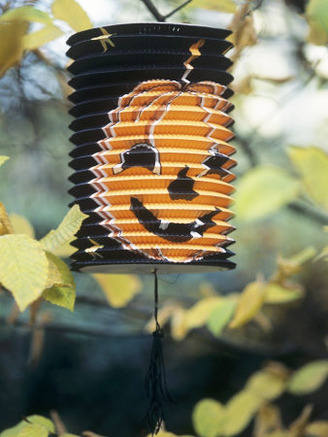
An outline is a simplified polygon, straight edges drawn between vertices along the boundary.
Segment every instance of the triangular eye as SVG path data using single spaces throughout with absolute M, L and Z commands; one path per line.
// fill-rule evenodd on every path
M 158 150 L 154 147 L 148 144 L 144 143 L 134 144 L 130 149 L 125 151 L 120 154 L 121 162 L 113 167 L 113 173 L 117 174 L 127 169 L 135 167 L 143 167 L 148 169 L 154 173 L 160 175 L 160 167 L 159 154 Z
M 205 170 L 200 174 L 197 176 L 200 177 L 204 176 L 207 174 L 215 173 L 222 177 L 222 178 L 230 174 L 230 172 L 222 167 L 229 159 L 229 156 L 226 155 L 221 153 L 216 153 L 211 156 L 207 157 L 202 163 L 202 164 L 205 168 Z

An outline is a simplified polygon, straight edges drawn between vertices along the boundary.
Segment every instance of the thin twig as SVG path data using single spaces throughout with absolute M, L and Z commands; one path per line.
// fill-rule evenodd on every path
M 163 16 L 153 4 L 151 1 L 152 0 L 141 0 L 145 5 L 151 14 L 155 17 L 158 22 L 165 22 L 165 16 Z
M 187 5 L 193 1 L 191 0 L 186 0 L 186 1 L 172 11 L 168 14 L 165 16 L 165 20 L 170 17 L 177 12 L 183 8 Z

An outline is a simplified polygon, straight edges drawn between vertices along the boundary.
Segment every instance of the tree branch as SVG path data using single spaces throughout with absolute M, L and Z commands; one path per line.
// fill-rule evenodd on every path
M 186 0 L 180 5 L 176 8 L 166 15 L 162 15 L 159 11 L 154 5 L 151 0 L 141 0 L 147 8 L 149 11 L 155 18 L 158 22 L 165 22 L 167 18 L 171 17 L 174 14 L 183 8 L 193 0 Z

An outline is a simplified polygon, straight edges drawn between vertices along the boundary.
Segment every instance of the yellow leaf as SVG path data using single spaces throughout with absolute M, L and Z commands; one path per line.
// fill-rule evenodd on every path
M 14 233 L 14 230 L 11 222 L 7 214 L 5 207 L 1 201 L 0 204 L 0 236 L 2 235 Z
M 309 436 L 316 437 L 327 437 L 328 435 L 328 421 L 318 421 L 307 424 L 305 437 Z
M 296 437 L 303 436 L 306 426 L 307 425 L 313 409 L 313 405 L 309 405 L 305 406 L 300 416 L 293 422 L 289 428 L 291 435 Z
M 191 5 L 192 7 L 196 7 L 204 9 L 214 10 L 220 12 L 231 13 L 235 13 L 237 9 L 237 7 L 234 1 L 232 0 L 193 0 L 192 4 Z
M 233 397 L 231 399 L 226 406 L 226 412 L 224 426 L 224 431 L 222 435 L 227 436 L 232 436 L 237 434 L 241 432 L 249 423 L 261 405 L 262 399 L 259 398 L 252 393 L 246 391 L 242 391 Z
M 74 306 L 76 294 L 76 290 L 74 278 L 66 263 L 52 253 L 46 252 L 49 263 L 49 271 L 47 285 L 47 289 L 43 292 L 42 297 L 51 303 L 68 309 L 72 311 L 74 310 Z
M 173 313 L 171 317 L 171 334 L 173 339 L 177 341 L 180 341 L 184 339 L 188 332 L 188 328 L 186 322 L 185 310 L 182 308 L 177 308 Z
M 26 307 L 39 297 L 42 293 L 46 285 L 48 273 L 48 260 L 39 242 L 36 241 L 25 235 L 20 235 L 15 234 L 11 235 L 5 235 L 0 237 L 0 281 L 4 287 L 8 289 L 13 295 L 15 300 L 21 311 L 24 311 Z
M 55 230 L 51 230 L 44 238 L 40 240 L 41 246 L 46 250 L 52 252 L 56 250 L 62 246 L 70 242 L 74 239 L 74 236 L 79 229 L 84 219 L 88 217 L 87 215 L 81 212 L 78 205 L 74 205 L 68 212 L 60 224 Z
M 292 257 L 288 259 L 278 256 L 277 263 L 277 271 L 273 275 L 271 279 L 272 282 L 276 282 L 284 285 L 285 281 L 290 277 L 300 272 L 303 264 L 313 258 L 316 253 L 315 249 L 312 247 L 308 247 Z
M 289 287 L 281 285 L 277 283 L 271 282 L 267 284 L 266 289 L 265 303 L 272 304 L 278 304 L 291 302 L 298 299 L 302 298 L 304 294 L 303 290 L 301 286 L 297 286 Z
M 94 27 L 87 14 L 77 1 L 73 0 L 54 0 L 52 7 L 52 11 L 54 16 L 58 19 L 60 19 L 68 23 L 71 28 L 78 32 L 87 29 Z
M 52 21 L 51 17 L 45 12 L 35 8 L 32 6 L 23 6 L 16 8 L 10 9 L 0 16 L 0 21 L 26 21 L 44 23 L 44 24 L 51 23 Z
M 262 218 L 271 215 L 283 206 L 296 198 L 299 192 L 300 186 L 297 180 L 281 169 L 269 166 L 258 166 L 248 172 L 240 179 L 235 197 L 236 201 L 235 209 L 237 217 L 242 220 L 249 221 Z
M 186 326 L 188 330 L 196 328 L 201 326 L 205 324 L 213 310 L 214 306 L 220 301 L 221 297 L 207 297 L 200 300 L 194 305 L 192 307 L 185 311 L 185 315 L 186 319 L 185 320 Z
M 23 39 L 23 43 L 24 49 L 29 50 L 33 50 L 44 45 L 53 40 L 63 35 L 63 31 L 53 24 L 51 23 L 39 30 L 25 35 Z
M 9 158 L 8 156 L 0 155 L 0 168 Z
M 93 276 L 96 280 L 102 289 L 110 305 L 114 307 L 124 307 L 135 295 L 141 291 L 141 282 L 137 275 L 110 274 L 93 274 Z
M 328 375 L 328 360 L 319 360 L 307 364 L 294 373 L 289 382 L 288 387 L 288 391 L 296 395 L 302 395 L 311 393 L 319 389 L 326 379 Z
M 67 243 L 52 251 L 54 254 L 62 258 L 68 258 L 77 250 L 69 243 Z
M 222 427 L 225 413 L 225 409 L 223 405 L 216 401 L 212 399 L 204 399 L 197 403 L 193 411 L 192 416 L 193 426 L 197 434 L 201 437 L 217 437 L 221 435 Z
M 215 336 L 219 336 L 222 332 L 231 319 L 235 311 L 237 303 L 236 299 L 226 298 L 222 298 L 221 301 L 216 304 L 213 308 L 209 318 L 207 322 L 207 327 Z
M 328 188 L 328 153 L 317 147 L 298 147 L 294 146 L 289 148 L 288 153 L 291 160 L 294 166 L 300 175 L 301 176 L 304 187 L 308 194 L 315 203 L 328 211 L 328 198 L 327 194 Z
M 245 388 L 246 391 L 250 392 L 259 398 L 267 401 L 271 401 L 275 399 L 281 395 L 285 391 L 288 377 L 288 372 L 282 367 L 269 366 L 264 369 L 253 374 L 249 379 Z
M 18 63 L 21 59 L 23 55 L 23 38 L 28 28 L 28 23 L 24 21 L 0 21 L 0 79 L 5 74 L 7 70 Z
M 251 320 L 261 308 L 264 302 L 266 294 L 266 284 L 262 281 L 258 280 L 247 285 L 241 294 L 238 302 L 236 311 L 234 316 L 228 327 L 233 328 L 231 329 L 237 328 L 245 324 Z
M 19 234 L 23 234 L 27 235 L 32 238 L 34 238 L 35 237 L 34 230 L 31 224 L 24 216 L 17 214 L 10 214 L 9 218 L 13 228 L 13 233 Z

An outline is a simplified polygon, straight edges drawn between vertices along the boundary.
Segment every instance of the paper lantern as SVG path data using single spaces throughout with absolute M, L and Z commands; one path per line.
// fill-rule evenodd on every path
M 75 185 L 70 191 L 81 208 L 89 217 L 85 220 L 73 244 L 78 250 L 73 256 L 72 269 L 89 272 L 142 273 L 155 273 L 155 317 L 156 327 L 146 383 L 150 404 L 147 416 L 151 432 L 157 434 L 163 420 L 163 399 L 170 399 L 166 387 L 161 342 L 163 332 L 157 320 L 158 300 L 157 273 L 214 271 L 234 268 L 235 264 L 229 259 L 233 254 L 228 247 L 234 240 L 227 235 L 235 228 L 228 222 L 232 216 L 230 208 L 234 176 L 230 171 L 236 163 L 232 156 L 236 149 L 227 142 L 234 137 L 229 127 L 233 123 L 229 113 L 233 106 L 227 100 L 233 93 L 228 87 L 233 77 L 226 71 L 232 62 L 223 55 L 232 46 L 226 39 L 230 31 L 200 26 L 162 23 L 139 23 L 116 25 L 84 31 L 72 36 L 68 41 L 70 48 L 67 55 L 74 60 L 68 69 L 74 76 L 69 83 L 76 90 L 69 98 L 75 104 L 70 112 L 76 118 L 69 127 L 74 131 L 71 140 L 75 146 L 70 164 L 74 171 L 70 179 Z
M 73 256 L 73 268 L 81 271 L 100 272 L 154 272 L 198 272 L 234 268 L 234 263 L 229 260 L 232 253 L 227 247 L 234 241 L 227 235 L 235 228 L 229 223 L 233 175 L 230 170 L 236 163 L 231 157 L 235 150 L 228 142 L 234 136 L 228 127 L 233 122 L 228 114 L 233 106 L 226 100 L 232 93 L 227 86 L 233 78 L 227 71 L 232 62 L 223 55 L 232 45 L 224 39 L 230 31 L 193 25 L 160 23 L 137 23 L 116 25 L 84 31 L 73 35 L 68 41 L 70 48 L 67 55 L 75 61 L 67 69 L 74 75 L 69 84 L 76 90 L 69 98 L 75 104 L 70 113 L 76 117 L 69 127 L 75 132 L 70 139 L 77 146 L 71 153 L 71 166 L 76 172 L 69 178 L 75 185 L 70 191 L 83 211 L 89 215 L 78 234 L 74 244 L 78 250 Z

